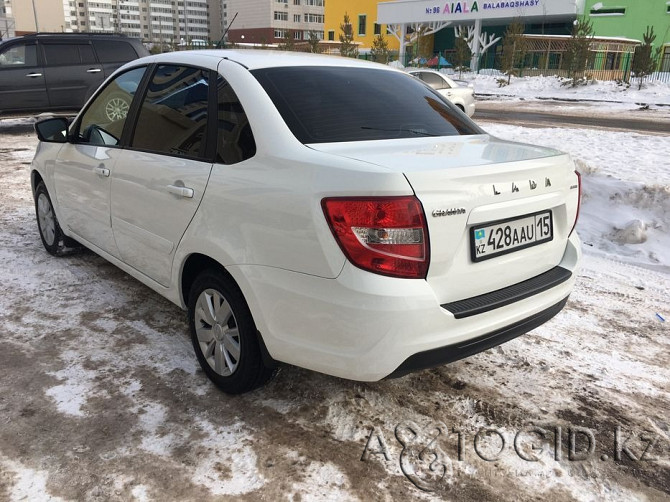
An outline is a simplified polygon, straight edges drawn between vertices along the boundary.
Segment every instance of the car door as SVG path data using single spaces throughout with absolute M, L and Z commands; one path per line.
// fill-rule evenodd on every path
M 41 64 L 41 60 L 35 42 L 21 42 L 5 44 L 0 51 L 0 111 L 27 110 L 46 110 L 49 106 L 45 83 L 44 70 Z
M 107 110 L 110 96 L 123 94 L 130 103 L 144 75 L 147 67 L 140 67 L 124 72 L 106 85 L 91 103 L 71 129 L 72 143 L 65 144 L 59 153 L 54 166 L 54 177 L 55 193 L 61 212 L 61 224 L 65 226 L 85 243 L 91 244 L 114 256 L 119 256 L 111 226 L 110 196 L 111 192 L 111 175 L 122 152 L 120 141 L 126 124 L 127 114 L 120 114 L 109 120 Z
M 213 152 L 207 152 L 207 142 L 210 71 L 189 66 L 158 65 L 149 83 L 140 108 L 129 148 L 121 153 L 113 174 L 111 192 L 112 229 L 122 260 L 159 283 L 167 286 L 170 281 L 173 257 L 177 247 L 201 200 L 212 168 Z
M 87 41 L 62 43 L 48 41 L 40 44 L 42 48 L 45 62 L 44 68 L 46 81 L 46 86 L 50 104 L 52 108 L 64 108 L 78 109 L 85 103 L 86 99 L 104 80 L 102 65 L 97 62 L 91 45 Z

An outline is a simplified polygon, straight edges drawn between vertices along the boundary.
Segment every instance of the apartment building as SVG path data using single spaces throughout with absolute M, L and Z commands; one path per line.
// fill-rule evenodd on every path
M 295 41 L 308 40 L 310 32 L 315 32 L 319 39 L 323 39 L 324 31 L 324 0 L 225 0 L 226 10 L 229 23 L 237 15 L 228 32 L 228 41 L 235 43 L 242 43 L 265 44 L 280 43 L 289 30 Z
M 180 44 L 189 44 L 194 40 L 202 40 L 206 41 L 210 39 L 210 3 L 220 5 L 222 0 L 35 0 L 35 11 L 30 0 L 0 0 L 0 4 L 13 18 L 16 34 L 31 33 L 35 31 L 121 33 L 155 43 Z
M 15 36 L 15 22 L 14 18 L 12 14 L 11 6 L 5 5 L 4 0 L 0 0 L 0 40 L 8 38 Z

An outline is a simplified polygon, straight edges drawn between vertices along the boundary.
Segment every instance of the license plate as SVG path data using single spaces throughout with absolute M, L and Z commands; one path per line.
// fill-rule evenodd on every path
M 476 262 L 517 251 L 553 240 L 553 224 L 551 211 L 543 211 L 520 217 L 497 221 L 477 226 L 471 227 L 471 252 L 472 260 Z

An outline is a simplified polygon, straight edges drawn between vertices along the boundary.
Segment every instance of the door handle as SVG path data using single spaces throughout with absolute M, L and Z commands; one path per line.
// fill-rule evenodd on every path
M 194 194 L 194 190 L 191 188 L 181 186 L 169 185 L 167 187 L 168 192 L 181 197 L 188 198 L 193 198 Z
M 26 75 L 26 77 L 35 78 L 44 76 L 42 74 L 42 73 L 30 73 Z
M 101 166 L 93 168 L 93 171 L 97 174 L 104 177 L 109 177 L 110 173 L 109 169 L 102 167 L 104 166 Z
M 102 71 L 101 69 L 93 68 L 86 70 L 87 73 L 98 73 Z

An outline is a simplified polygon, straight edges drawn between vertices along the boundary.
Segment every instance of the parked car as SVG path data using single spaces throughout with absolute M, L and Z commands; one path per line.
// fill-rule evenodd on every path
M 474 90 L 472 87 L 461 85 L 442 73 L 434 70 L 422 69 L 420 70 L 409 70 L 410 75 L 415 76 L 444 96 L 470 117 L 475 113 L 475 103 Z
M 31 168 L 39 234 L 47 251 L 57 256 L 77 240 L 187 311 L 194 351 L 206 375 L 226 393 L 245 392 L 269 380 L 278 361 L 345 378 L 369 382 L 460 359 L 503 342 L 539 326 L 562 310 L 573 287 L 581 249 L 574 229 L 579 212 L 580 180 L 569 156 L 552 149 L 504 141 L 488 135 L 437 92 L 401 71 L 373 63 L 321 55 L 226 50 L 181 52 L 153 56 L 128 63 L 107 80 L 70 125 L 60 116 L 36 124 L 40 142 Z M 129 112 L 109 118 L 105 112 L 110 94 L 132 101 Z
M 125 63 L 149 54 L 139 40 L 111 34 L 70 33 L 48 34 L 43 33 L 14 38 L 0 42 L 0 113 L 13 112 L 37 112 L 67 110 L 78 110 L 107 77 Z M 111 96 L 107 108 L 111 115 L 127 112 L 129 103 L 117 95 Z

